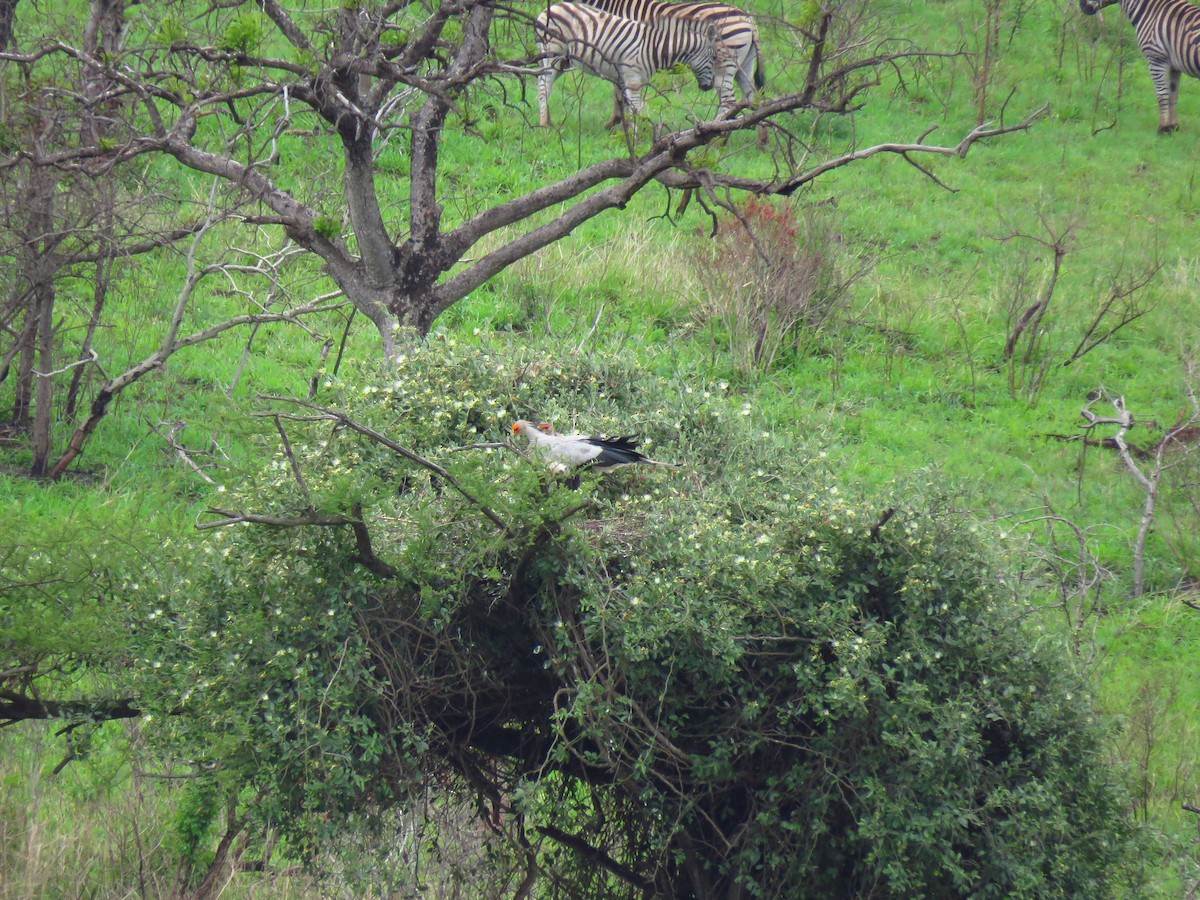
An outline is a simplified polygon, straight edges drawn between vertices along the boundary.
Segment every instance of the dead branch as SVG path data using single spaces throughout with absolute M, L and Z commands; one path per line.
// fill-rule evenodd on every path
M 295 479 L 308 507 L 312 508 L 311 496 L 298 461 L 295 456 L 285 429 L 279 416 L 274 416 L 274 420 L 285 453 L 287 457 Z
M 1087 423 L 1086 427 L 1088 431 L 1103 425 L 1115 425 L 1118 429 L 1111 438 L 1128 470 L 1144 489 L 1149 490 L 1153 487 L 1150 480 L 1133 461 L 1131 450 L 1125 440 L 1125 433 L 1136 425 L 1133 414 L 1126 408 L 1124 397 L 1111 395 L 1101 386 L 1081 411 L 1081 415 Z M 1092 411 L 1092 406 L 1103 400 L 1108 401 L 1116 412 L 1116 416 L 1100 416 Z
M 1123 328 L 1144 316 L 1154 308 L 1155 302 L 1138 303 L 1137 298 L 1141 291 L 1151 283 L 1165 264 L 1160 260 L 1155 260 L 1146 271 L 1123 283 L 1114 282 L 1110 287 L 1107 298 L 1099 307 L 1072 354 L 1061 365 L 1068 366 L 1105 342 Z M 1110 321 L 1104 328 L 1100 327 L 1115 314 L 1115 322 Z
M 193 460 L 190 451 L 176 440 L 176 434 L 185 427 L 185 423 L 181 421 L 172 422 L 169 430 L 165 435 L 155 424 L 150 424 L 151 430 L 168 444 L 180 459 L 207 483 L 215 486 L 215 481 L 203 471 L 199 465 Z
M 1045 439 L 1068 443 L 1077 442 L 1089 447 L 1096 447 L 1106 449 L 1119 450 L 1117 443 L 1111 438 L 1107 437 L 1096 439 L 1083 434 L 1046 433 L 1042 435 Z M 1147 459 L 1153 456 L 1153 451 L 1131 443 L 1127 443 L 1127 447 L 1134 457 L 1141 459 Z
M 619 863 L 610 856 L 582 839 L 553 826 L 538 826 L 539 832 L 601 866 L 628 883 L 645 891 L 651 890 L 653 885 L 641 878 L 636 873 Z
M 99 722 L 117 719 L 135 718 L 143 714 L 133 698 L 124 698 L 90 701 L 59 701 L 45 700 L 8 691 L 0 691 L 0 727 L 24 720 L 62 719 Z
M 1117 429 L 1112 439 L 1125 466 L 1145 492 L 1142 514 L 1134 549 L 1134 572 L 1133 597 L 1140 597 L 1145 591 L 1145 547 L 1155 516 L 1161 478 L 1165 469 L 1164 455 L 1167 444 L 1161 440 L 1155 449 L 1152 458 L 1153 464 L 1146 474 L 1133 458 L 1133 454 L 1125 439 L 1126 432 L 1135 425 L 1135 418 L 1125 405 L 1124 397 L 1111 395 L 1101 386 L 1092 395 L 1088 403 L 1080 412 L 1089 431 L 1101 425 L 1113 425 Z M 1114 416 L 1101 416 L 1092 411 L 1092 406 L 1102 400 L 1110 403 L 1115 411 Z
M 355 520 L 341 514 L 332 514 L 308 512 L 292 516 L 276 516 L 231 510 L 210 506 L 206 512 L 223 517 L 217 521 L 198 523 L 194 526 L 199 531 L 245 523 L 252 523 L 281 528 L 292 528 L 314 526 L 326 527 L 335 526 L 347 526 L 353 524 Z

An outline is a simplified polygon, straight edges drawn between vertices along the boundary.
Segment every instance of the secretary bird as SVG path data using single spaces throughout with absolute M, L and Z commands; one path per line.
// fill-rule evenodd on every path
M 535 424 L 527 420 L 519 420 L 512 425 L 513 434 L 525 437 L 534 451 L 543 457 L 553 471 L 561 473 L 583 468 L 606 469 L 635 464 L 676 467 L 682 464 L 658 461 L 648 457 L 638 450 L 639 440 L 634 436 L 606 437 L 577 434 L 559 435 L 549 423 Z M 574 475 L 569 483 L 572 488 L 578 486 L 578 476 Z

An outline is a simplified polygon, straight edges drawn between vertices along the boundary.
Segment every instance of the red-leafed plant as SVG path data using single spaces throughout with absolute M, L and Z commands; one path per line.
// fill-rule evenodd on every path
M 786 347 L 798 352 L 811 336 L 826 326 L 847 301 L 850 286 L 862 272 L 863 266 L 849 266 L 837 211 L 832 207 L 773 202 L 752 197 L 721 222 L 711 247 L 699 256 L 699 268 L 707 300 L 705 312 L 712 322 L 721 324 L 734 367 L 743 373 L 770 369 Z

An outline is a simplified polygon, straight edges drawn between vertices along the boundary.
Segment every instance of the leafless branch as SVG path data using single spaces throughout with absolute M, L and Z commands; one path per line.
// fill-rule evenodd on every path
M 192 458 L 191 452 L 176 440 L 176 435 L 185 426 L 182 421 L 171 423 L 170 430 L 164 435 L 158 427 L 152 424 L 151 429 L 162 438 L 175 452 L 178 457 L 208 484 L 215 485 L 215 481 L 203 471 L 199 465 Z
M 1135 460 L 1125 435 L 1136 423 L 1135 417 L 1126 406 L 1124 397 L 1114 396 L 1102 387 L 1092 393 L 1089 403 L 1081 410 L 1088 432 L 1100 426 L 1116 426 L 1111 439 L 1127 469 L 1145 493 L 1141 520 L 1134 548 L 1134 596 L 1141 596 L 1145 589 L 1145 550 L 1147 540 L 1155 519 L 1162 477 L 1174 463 L 1167 460 L 1166 454 L 1178 445 L 1171 438 L 1171 432 L 1156 444 L 1146 460 L 1145 471 Z M 1102 416 L 1092 411 L 1092 406 L 1104 400 L 1113 406 L 1114 415 Z M 1173 431 L 1180 433 L 1200 420 L 1200 412 L 1193 412 L 1192 416 L 1176 425 Z
M 123 390 L 147 374 L 161 367 L 175 353 L 185 348 L 209 341 L 236 327 L 277 322 L 295 322 L 304 316 L 335 310 L 347 305 L 349 301 L 328 303 L 323 296 L 312 302 L 278 312 L 265 312 L 235 316 L 195 333 L 182 337 L 178 336 L 187 309 L 195 290 L 204 278 L 225 272 L 224 266 L 217 264 L 200 267 L 196 261 L 196 254 L 216 215 L 210 207 L 209 218 L 197 231 L 187 253 L 188 272 L 182 287 L 166 332 L 158 349 L 141 361 L 118 375 L 107 379 L 100 387 L 88 417 L 75 431 L 66 450 L 50 472 L 50 478 L 59 478 L 82 451 L 89 438 L 104 417 L 113 398 Z
M 293 451 L 285 429 L 279 416 L 273 417 L 285 453 L 288 459 L 295 479 L 308 507 L 312 508 L 311 496 L 303 476 L 302 471 Z
M 1157 258 L 1145 271 L 1123 282 L 1113 281 L 1106 298 L 1099 306 L 1093 318 L 1072 354 L 1061 364 L 1066 367 L 1104 343 L 1120 330 L 1150 312 L 1156 304 L 1156 300 L 1140 302 L 1140 293 L 1151 284 L 1165 263 Z
M 646 891 L 651 890 L 652 884 L 639 877 L 636 873 L 619 863 L 601 850 L 578 837 L 570 834 L 556 827 L 547 825 L 538 827 L 539 832 L 603 867 L 631 885 Z
M 48 378 L 65 373 L 83 365 L 98 363 L 99 357 L 94 348 L 89 348 L 88 354 L 83 358 L 64 367 L 48 372 L 43 372 L 34 370 L 34 374 L 41 378 Z

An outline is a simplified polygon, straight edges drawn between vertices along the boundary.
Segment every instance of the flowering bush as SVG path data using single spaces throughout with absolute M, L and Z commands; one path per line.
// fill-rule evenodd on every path
M 1112 893 L 1128 843 L 1113 775 L 1100 761 L 1100 734 L 1074 674 L 1021 629 L 1023 605 L 934 485 L 910 484 L 900 500 L 857 497 L 823 470 L 819 449 L 781 444 L 719 386 L 684 385 L 582 357 L 551 359 L 524 349 L 464 347 L 436 341 L 416 347 L 392 370 L 324 386 L 325 405 L 345 418 L 285 422 L 291 448 L 265 460 L 261 476 L 222 497 L 226 512 L 261 513 L 262 524 L 215 530 L 190 550 L 206 564 L 167 589 L 141 634 L 143 684 L 163 745 L 317 859 L 366 816 L 402 818 L 403 836 L 384 837 L 390 884 L 418 883 L 438 860 L 456 855 L 437 819 L 469 798 L 494 864 L 473 870 L 462 890 L 486 897 L 536 883 L 547 897 L 722 896 L 810 896 L 1105 896 Z M 500 444 L 516 415 L 646 435 L 658 457 L 686 462 L 682 472 L 651 467 L 620 470 L 571 490 L 538 462 Z M 443 475 L 365 435 L 367 428 L 441 466 Z

